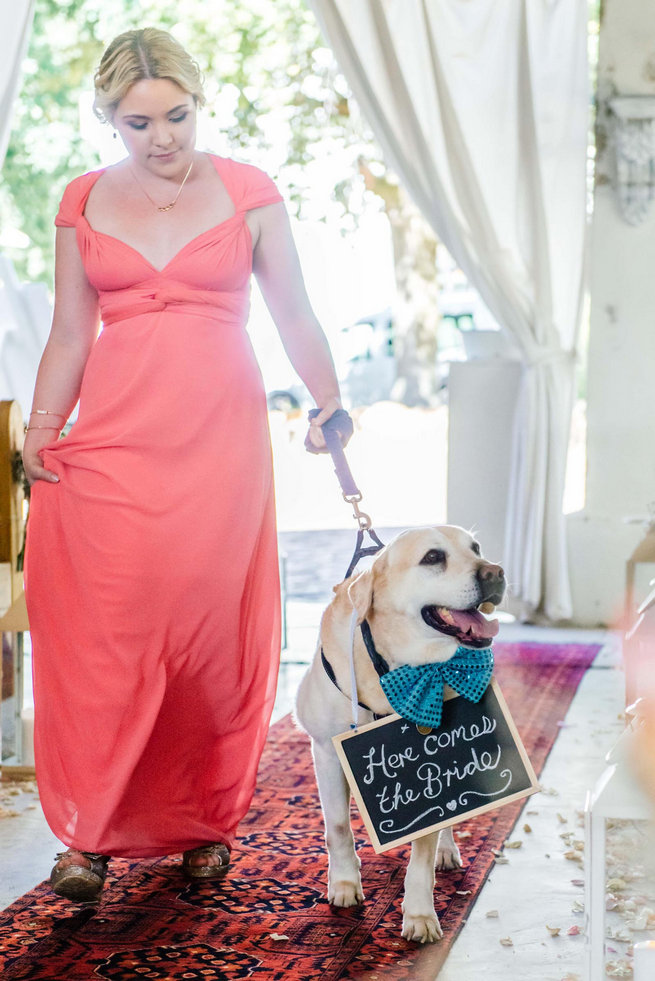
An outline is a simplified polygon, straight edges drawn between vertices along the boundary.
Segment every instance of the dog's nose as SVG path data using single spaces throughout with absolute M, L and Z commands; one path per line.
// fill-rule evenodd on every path
M 491 563 L 485 563 L 478 568 L 477 577 L 483 600 L 493 602 L 495 605 L 501 601 L 505 590 L 505 576 L 503 568 L 499 565 Z
M 478 578 L 482 581 L 504 579 L 505 577 L 504 571 L 500 565 L 490 563 L 486 563 L 478 569 Z

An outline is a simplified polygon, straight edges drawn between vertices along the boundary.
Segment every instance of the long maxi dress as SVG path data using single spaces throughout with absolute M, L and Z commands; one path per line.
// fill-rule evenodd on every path
M 53 833 L 69 847 L 124 857 L 164 855 L 218 840 L 233 845 L 237 825 L 249 807 L 274 698 L 279 660 L 280 601 L 270 445 L 263 383 L 245 328 L 249 307 L 252 244 L 245 216 L 248 210 L 282 200 L 272 181 L 260 169 L 225 158 L 210 156 L 235 206 L 233 216 L 191 240 L 161 270 L 120 239 L 93 230 L 83 214 L 86 200 L 102 169 L 74 179 L 65 191 L 55 224 L 74 228 L 87 277 L 99 294 L 103 328 L 89 356 L 82 383 L 78 418 L 68 435 L 44 449 L 44 465 L 58 474 L 60 483 L 35 482 L 32 491 L 26 562 L 26 592 L 33 645 L 36 768 L 42 806 Z

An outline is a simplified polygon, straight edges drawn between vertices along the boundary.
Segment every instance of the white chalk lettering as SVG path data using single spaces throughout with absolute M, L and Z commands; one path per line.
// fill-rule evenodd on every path
M 440 749 L 455 747 L 459 741 L 472 742 L 495 731 L 497 724 L 497 719 L 486 716 L 482 716 L 481 724 L 473 723 L 468 727 L 463 725 L 426 736 L 424 743 L 424 749 L 427 755 L 436 755 Z
M 368 786 L 373 782 L 376 776 L 376 769 L 380 768 L 386 779 L 392 779 L 397 776 L 398 770 L 402 769 L 407 762 L 415 762 L 420 757 L 411 746 L 398 753 L 391 753 L 387 759 L 385 744 L 382 744 L 379 751 L 381 759 L 376 759 L 376 747 L 372 746 L 363 758 L 366 763 L 366 772 L 363 780 Z
M 392 796 L 390 797 L 386 783 L 381 791 L 376 795 L 379 802 L 379 809 L 384 814 L 388 814 L 398 810 L 398 808 L 414 802 L 419 799 L 420 795 L 409 788 L 403 793 L 401 782 L 397 781 Z

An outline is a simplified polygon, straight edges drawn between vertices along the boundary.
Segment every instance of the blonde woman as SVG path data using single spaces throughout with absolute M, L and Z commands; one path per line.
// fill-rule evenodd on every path
M 114 127 L 128 154 L 121 163 L 77 177 L 66 187 L 57 218 L 55 306 L 51 333 L 40 365 L 24 449 L 25 470 L 32 485 L 26 587 L 34 650 L 37 774 L 44 811 L 54 833 L 67 846 L 51 873 L 54 891 L 77 901 L 96 901 L 102 889 L 109 856 L 154 856 L 183 852 L 183 871 L 190 877 L 222 877 L 228 867 L 238 823 L 248 809 L 273 703 L 279 659 L 279 584 L 265 391 L 246 333 L 250 273 L 254 270 L 290 358 L 321 410 L 309 429 L 314 448 L 325 447 L 320 426 L 340 410 L 339 390 L 326 340 L 308 302 L 282 199 L 270 178 L 257 168 L 195 149 L 196 115 L 204 100 L 198 66 L 169 34 L 153 28 L 122 33 L 107 47 L 96 76 L 96 112 Z M 57 438 L 79 397 L 79 418 L 65 439 Z

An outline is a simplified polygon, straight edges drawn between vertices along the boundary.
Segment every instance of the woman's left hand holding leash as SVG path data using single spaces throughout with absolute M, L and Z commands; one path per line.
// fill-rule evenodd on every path
M 322 427 L 326 424 L 338 432 L 342 447 L 345 447 L 353 433 L 353 425 L 351 417 L 342 407 L 338 397 L 332 397 L 326 401 L 323 407 L 315 409 L 309 411 L 310 426 L 305 441 L 305 447 L 308 452 L 315 453 L 325 453 L 329 452 Z

